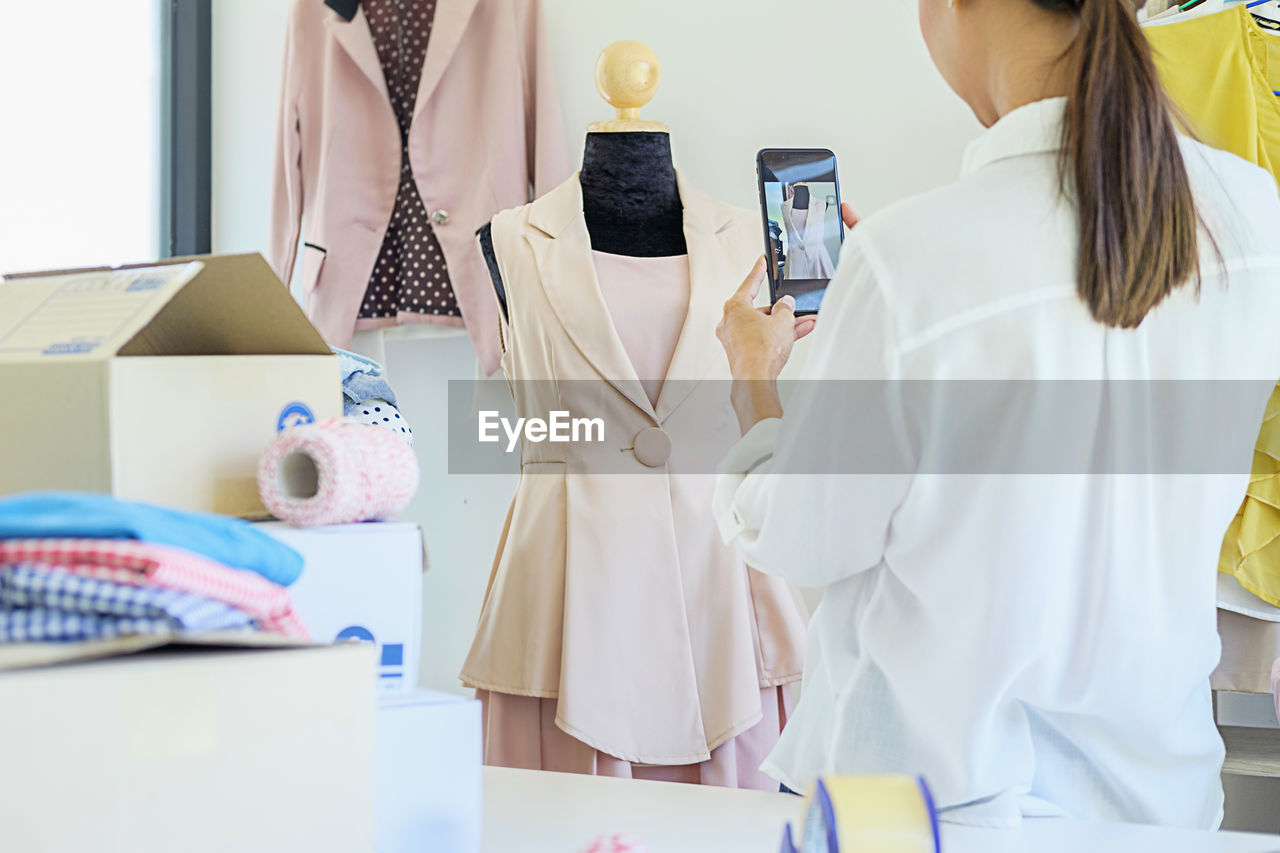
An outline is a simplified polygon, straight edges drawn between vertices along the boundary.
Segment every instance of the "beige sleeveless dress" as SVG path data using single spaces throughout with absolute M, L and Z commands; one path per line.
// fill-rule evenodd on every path
M 728 367 L 714 331 L 724 301 L 758 254 L 754 217 L 712 200 L 681 182 L 689 256 L 634 259 L 591 251 L 577 176 L 540 200 L 494 219 L 494 244 L 510 307 L 510 322 L 503 327 L 504 365 L 521 416 L 544 411 L 548 386 L 558 399 L 585 387 L 610 426 L 627 425 L 607 437 L 608 472 L 575 470 L 581 463 L 542 443 L 522 449 L 522 474 L 499 548 L 473 648 L 461 675 L 484 702 L 486 762 L 493 765 L 743 787 L 775 788 L 758 767 L 777 740 L 790 708 L 783 687 L 801 677 L 805 611 L 795 591 L 781 581 L 753 572 L 720 540 L 710 509 L 714 477 L 678 471 L 690 466 L 679 436 L 711 430 L 731 444 L 738 428 L 727 395 Z M 655 428 L 673 436 L 670 460 L 642 459 L 634 436 Z

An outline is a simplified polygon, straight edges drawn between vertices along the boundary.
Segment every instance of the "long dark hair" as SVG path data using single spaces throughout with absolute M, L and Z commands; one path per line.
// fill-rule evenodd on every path
M 1136 19 L 1135 10 L 1144 4 L 1121 0 L 1031 0 L 1045 10 L 1072 14 L 1080 21 L 1078 34 L 1069 56 L 1076 79 L 1066 107 L 1060 174 L 1064 188 L 1071 188 L 1078 207 L 1080 230 L 1078 291 L 1095 319 L 1111 327 L 1134 328 L 1173 290 L 1194 278 L 1199 284 L 1198 215 L 1167 96 L 1159 79 L 1148 43 Z

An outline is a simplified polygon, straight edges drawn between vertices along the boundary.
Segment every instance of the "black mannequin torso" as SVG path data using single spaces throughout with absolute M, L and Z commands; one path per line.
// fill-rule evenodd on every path
M 687 253 L 683 227 L 683 207 L 679 196 L 668 134 L 651 132 L 629 133 L 588 133 L 580 179 L 582 185 L 584 213 L 594 251 L 637 257 L 675 256 Z
M 683 208 L 679 195 L 671 153 L 669 134 L 654 132 L 588 133 L 580 177 L 584 214 L 593 250 L 632 257 L 663 257 L 687 254 L 683 226 Z M 505 293 L 493 248 L 489 224 L 478 231 L 481 246 L 504 316 L 507 312 Z
M 793 186 L 793 209 L 800 210 L 806 210 L 809 208 L 810 198 L 809 188 L 801 183 Z

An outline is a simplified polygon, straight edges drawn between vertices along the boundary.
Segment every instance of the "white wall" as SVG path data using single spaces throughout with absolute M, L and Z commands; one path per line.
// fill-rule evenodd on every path
M 754 152 L 765 146 L 822 146 L 837 151 L 845 196 L 865 213 L 955 177 L 964 143 L 978 132 L 977 124 L 941 81 L 927 59 L 915 22 L 916 0 L 794 0 L 784 6 L 767 0 L 544 0 L 572 153 L 579 162 L 586 124 L 612 114 L 594 89 L 593 70 L 598 51 L 615 39 L 634 38 L 648 42 L 662 61 L 664 82 L 644 116 L 670 124 L 676 165 L 698 186 L 725 200 L 753 208 L 756 203 Z M 458 689 L 456 674 L 469 646 L 496 543 L 514 485 L 514 476 L 450 477 L 447 472 L 444 406 L 447 380 L 472 378 L 475 360 L 466 338 L 389 344 L 388 364 L 407 417 L 415 429 L 423 476 L 422 492 L 406 515 L 424 527 L 431 564 L 425 587 L 422 683 L 442 689 Z M 291 0 L 218 0 L 214 5 L 214 250 L 219 252 L 263 250 L 266 245 L 268 202 L 284 29 Z M 794 21 L 803 38 L 784 37 L 780 16 Z M 793 60 L 799 44 L 808 58 L 797 72 Z
M 572 156 L 578 163 L 587 123 L 612 114 L 594 90 L 593 69 L 599 50 L 614 39 L 635 38 L 650 44 L 662 62 L 663 83 L 644 116 L 670 124 L 676 163 L 701 188 L 727 201 L 755 206 L 754 154 L 762 146 L 830 147 L 839 155 L 844 196 L 865 213 L 955 177 L 964 144 L 980 130 L 966 109 L 946 87 L 929 62 L 916 26 L 916 0 L 792 0 L 783 7 L 772 0 L 544 0 L 548 32 L 553 46 Z M 257 249 L 266 244 L 267 203 L 284 30 L 290 0 L 218 0 L 214 5 L 214 244 L 221 251 Z M 799 72 L 795 70 L 796 39 L 784 36 L 779 17 L 794 20 L 807 35 L 800 41 L 810 58 Z
M 670 124 L 676 163 L 696 184 L 721 199 L 755 208 L 754 153 L 762 147 L 827 147 L 835 150 L 841 167 L 842 195 L 865 213 L 955 177 L 963 145 L 979 127 L 930 64 L 916 25 L 916 0 L 749 0 L 649 0 L 642 2 L 547 0 L 547 21 L 555 52 L 570 143 L 579 159 L 583 131 L 590 120 L 613 117 L 594 89 L 593 66 L 600 49 L 615 39 L 634 38 L 650 44 L 662 62 L 662 87 L 643 115 Z

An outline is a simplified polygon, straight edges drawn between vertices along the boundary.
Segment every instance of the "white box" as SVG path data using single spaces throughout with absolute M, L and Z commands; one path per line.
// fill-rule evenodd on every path
M 279 521 L 260 524 L 259 528 L 300 553 L 305 561 L 301 577 L 289 589 L 296 612 L 316 642 L 357 639 L 377 644 L 379 656 L 378 688 L 380 693 L 402 693 L 413 689 L 417 682 L 422 628 L 422 577 L 424 561 L 422 533 L 418 525 L 406 523 L 371 523 L 297 529 Z
M 259 254 L 200 258 L 141 267 L 13 275 L 0 282 L 0 399 L 7 401 L 0 409 L 0 494 L 42 489 L 93 491 L 180 508 L 259 518 L 267 516 L 256 491 L 256 470 L 262 450 L 282 426 L 342 416 L 341 378 L 337 359 Z
M 403 696 L 382 698 L 377 713 L 376 805 L 377 853 L 477 853 L 480 844 L 483 792 L 481 714 L 479 701 L 428 690 L 419 690 Z
M 173 646 L 121 657 L 0 673 L 0 726 L 6 732 L 0 776 L 0 850 L 26 853 L 90 850 L 100 853 L 282 853 L 369 853 L 375 840 L 375 695 L 370 683 L 374 655 L 366 645 L 277 649 L 196 649 Z

